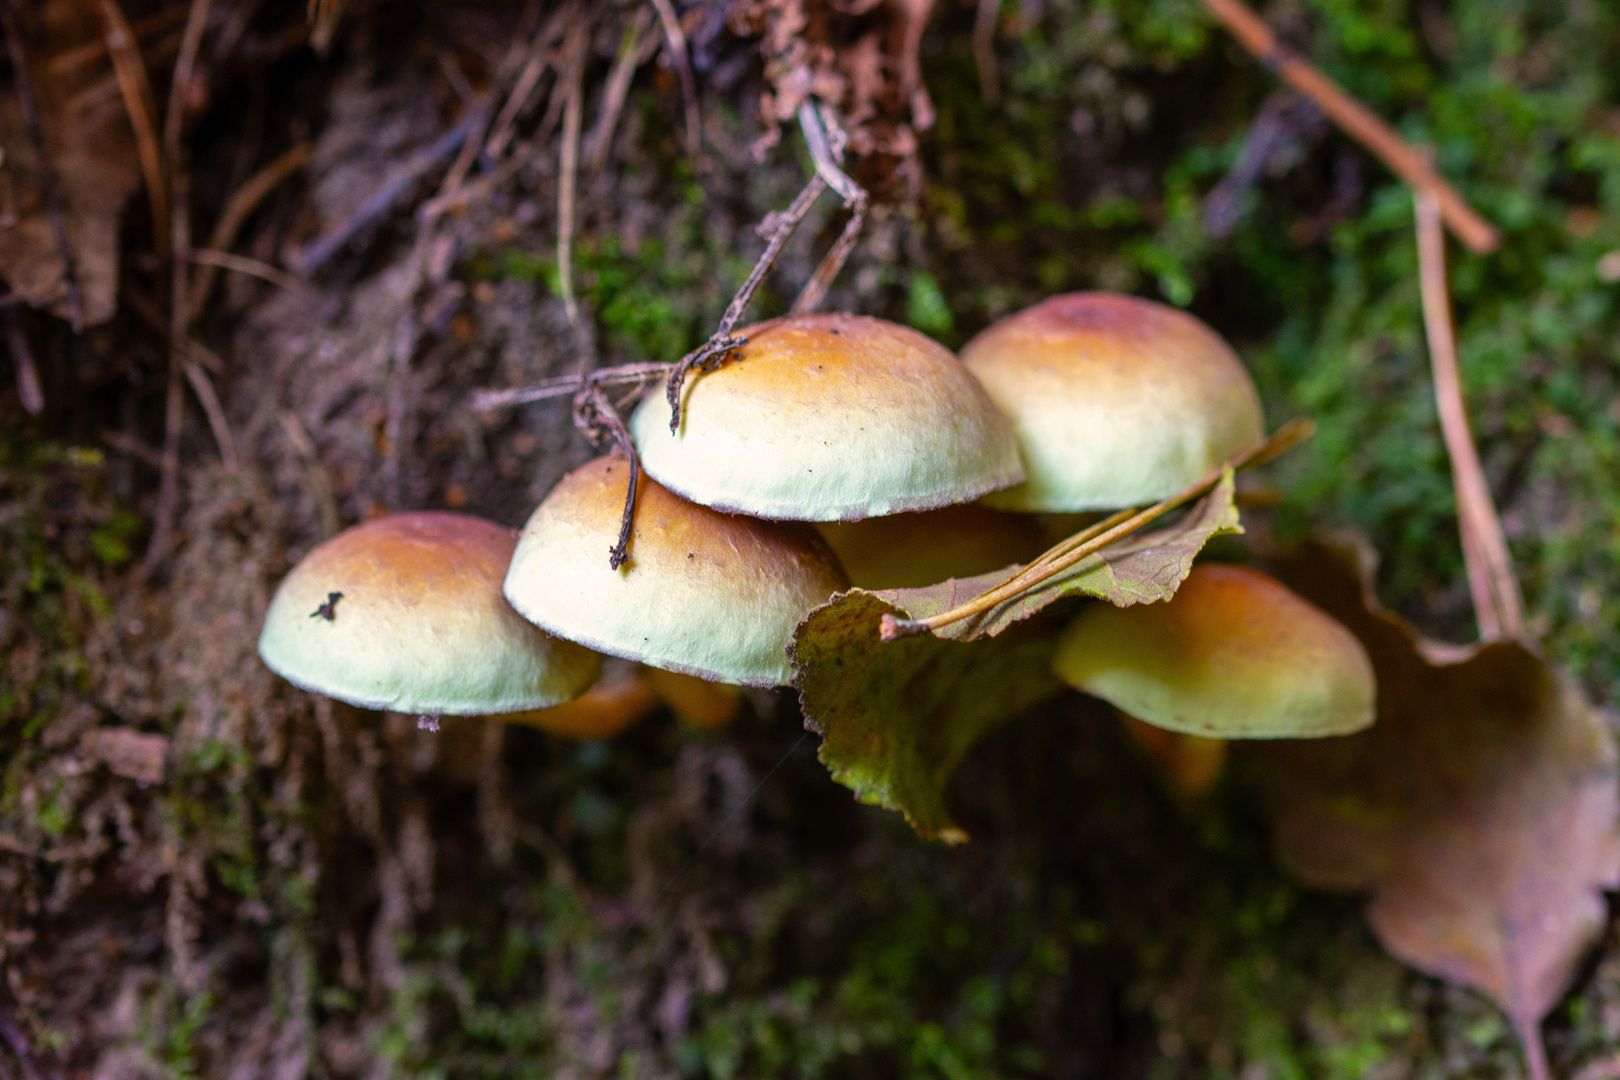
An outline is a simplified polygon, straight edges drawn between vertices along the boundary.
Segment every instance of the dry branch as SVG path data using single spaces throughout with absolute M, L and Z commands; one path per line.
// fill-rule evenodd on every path
M 1460 378 L 1449 299 L 1439 201 L 1431 191 L 1416 189 L 1414 197 L 1423 314 L 1429 346 L 1438 414 L 1451 465 L 1466 571 L 1482 639 L 1521 638 L 1525 632 L 1522 601 L 1506 542 L 1471 434 Z
M 1202 0 L 1206 8 L 1230 30 L 1243 46 L 1284 81 L 1313 100 L 1329 118 L 1386 164 L 1394 173 L 1414 188 L 1434 192 L 1447 225 L 1469 249 L 1477 254 L 1487 254 L 1499 245 L 1499 232 L 1472 209 L 1421 153 L 1408 144 L 1384 121 L 1307 62 L 1282 45 L 1264 21 L 1240 0 Z

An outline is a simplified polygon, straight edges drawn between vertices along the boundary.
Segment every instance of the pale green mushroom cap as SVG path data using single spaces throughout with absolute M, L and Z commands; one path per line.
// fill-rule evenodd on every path
M 1155 502 L 1185 488 L 1228 459 L 1259 442 L 1263 435 L 1259 397 L 1242 363 L 1221 338 L 1196 318 L 1164 305 L 1118 294 L 1087 292 L 1055 296 L 990 326 L 962 349 L 962 359 L 1015 427 L 1028 482 L 990 495 L 984 502 L 1008 510 L 1062 512 L 1113 509 Z
M 566 476 L 535 511 L 522 531 L 505 583 L 505 594 L 517 611 L 541 627 L 602 652 L 715 681 L 758 686 L 785 685 L 791 674 L 785 649 L 798 623 L 815 607 L 849 585 L 832 554 L 810 526 L 729 515 L 684 500 L 643 476 L 641 481 L 627 563 L 610 569 L 608 552 L 618 537 L 629 469 L 622 458 L 603 457 Z
M 502 597 L 501 585 L 516 542 L 513 531 L 466 515 L 426 512 L 395 515 L 349 529 L 316 547 L 287 576 L 272 599 L 259 642 L 259 654 L 272 670 L 299 687 L 367 708 L 434 715 L 490 715 L 542 708 L 566 702 L 588 689 L 600 675 L 600 657 L 579 645 L 547 635 L 519 616 Z
M 1098 602 L 1079 613 L 1060 638 L 1052 669 L 1060 678 L 1144 721 L 1173 731 L 1218 738 L 1289 738 L 1347 734 L 1368 726 L 1374 718 L 1375 676 L 1366 651 L 1348 629 L 1271 578 L 1248 569 L 1217 565 L 1196 566 L 1170 601 L 1119 608 Z
M 1012 427 L 955 355 L 914 330 L 876 319 L 845 314 L 822 314 L 779 319 L 739 331 L 748 344 L 715 371 L 689 376 L 684 385 L 681 428 L 671 434 L 669 405 L 662 395 L 648 396 L 631 417 L 630 430 L 646 471 L 669 490 L 708 507 L 772 519 L 818 521 L 853 520 L 965 502 L 1024 479 Z

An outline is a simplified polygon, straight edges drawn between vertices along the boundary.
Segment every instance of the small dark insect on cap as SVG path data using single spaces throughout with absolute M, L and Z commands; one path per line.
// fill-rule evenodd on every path
M 315 611 L 311 613 L 310 618 L 321 617 L 332 622 L 335 618 L 335 603 L 345 595 L 341 592 L 334 591 L 328 593 L 326 601 L 319 606 Z

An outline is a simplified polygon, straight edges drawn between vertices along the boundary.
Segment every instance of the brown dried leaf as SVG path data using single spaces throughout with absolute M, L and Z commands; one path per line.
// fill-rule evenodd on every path
M 1377 723 L 1368 731 L 1344 738 L 1245 747 L 1243 752 L 1258 763 L 1281 855 L 1309 886 L 1371 892 L 1367 918 L 1389 952 L 1427 973 L 1472 987 L 1493 999 L 1510 1017 L 1524 1044 L 1533 1077 L 1547 1075 L 1539 1023 L 1566 990 L 1578 960 L 1603 927 L 1603 890 L 1620 884 L 1620 800 L 1612 735 L 1594 708 L 1527 644 L 1501 641 L 1462 651 L 1422 640 L 1409 625 L 1378 607 L 1358 548 L 1313 548 L 1279 566 L 1279 576 L 1356 632 L 1373 661 L 1379 685 Z
M 55 170 L 69 244 L 75 259 L 85 325 L 104 322 L 114 313 L 117 293 L 119 219 L 123 207 L 141 180 L 134 139 L 118 97 L 101 94 L 95 80 L 111 78 L 104 65 L 54 71 L 40 60 L 101 39 L 100 26 L 91 9 L 65 0 L 54 0 L 39 10 L 35 21 L 45 29 L 28 43 L 30 71 L 46 146 Z M 28 134 L 18 94 L 10 91 L 0 96 L 0 141 L 5 147 L 4 171 L 0 171 L 0 272 L 14 292 L 64 318 L 69 317 L 63 267 L 41 181 L 41 161 Z
M 1057 600 L 1074 595 L 1097 597 L 1122 607 L 1168 599 L 1185 578 L 1197 553 L 1213 536 L 1242 533 L 1234 498 L 1234 478 L 1229 469 L 1214 489 L 1174 526 L 1137 536 L 1083 560 L 1040 585 L 981 614 L 938 629 L 938 636 L 963 641 L 997 635 L 1015 622 L 1026 619 Z M 920 619 L 945 612 L 1008 580 L 1024 567 L 1017 565 L 994 572 L 920 588 L 877 591 L 876 595 Z
M 1048 633 L 1002 633 L 1061 598 L 1078 595 L 1099 597 L 1122 606 L 1168 598 L 1185 577 L 1198 550 L 1215 534 L 1238 530 L 1230 472 L 1216 489 L 1173 527 L 1140 537 L 1087 559 L 1023 595 L 935 635 L 922 634 L 882 643 L 878 632 L 884 615 L 917 618 L 943 611 L 1005 580 L 1020 567 L 925 588 L 874 592 L 854 588 L 816 609 L 797 627 L 789 652 L 807 726 L 824 737 L 819 756 L 837 781 L 852 789 L 859 800 L 901 811 L 921 835 L 956 844 L 968 838 L 950 819 L 944 803 L 945 785 L 969 748 L 996 726 L 1063 687 L 1049 671 L 1054 642 Z

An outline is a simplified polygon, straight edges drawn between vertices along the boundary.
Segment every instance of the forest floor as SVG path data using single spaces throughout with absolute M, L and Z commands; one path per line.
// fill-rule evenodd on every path
M 1354 898 L 1303 890 L 1278 866 L 1240 770 L 1196 804 L 1174 798 L 1108 712 L 1075 696 L 1004 727 L 968 758 L 948 796 L 972 843 L 933 845 L 831 780 L 788 692 L 755 694 L 732 729 L 700 733 L 662 714 L 610 742 L 576 744 L 529 728 L 365 713 L 296 691 L 261 666 L 254 645 L 271 589 L 299 556 L 339 528 L 396 508 L 454 508 L 518 526 L 561 474 L 594 454 L 561 401 L 479 413 L 467 396 L 572 371 L 582 340 L 559 293 L 559 147 L 571 123 L 566 82 L 552 63 L 494 173 L 470 159 L 472 193 L 444 183 L 458 151 L 424 153 L 489 103 L 554 15 L 584 26 L 572 283 L 600 363 L 674 359 L 705 339 L 763 245 L 753 226 L 790 201 L 809 175 L 795 128 L 762 147 L 760 43 L 726 28 L 726 0 L 680 4 L 699 92 L 702 152 L 691 156 L 679 69 L 665 61 L 652 7 L 378 0 L 329 6 L 312 35 L 300 6 L 215 2 L 188 102 L 187 179 L 168 202 L 199 249 L 244 183 L 278 158 L 291 162 L 226 243 L 260 275 L 192 266 L 177 384 L 171 378 L 173 280 L 132 141 L 101 129 L 68 181 L 74 230 L 118 221 L 119 247 L 80 261 L 89 328 L 8 306 L 40 372 L 43 412 L 0 393 L 0 1077 L 622 1077 L 1485 1078 L 1523 1075 L 1511 1029 L 1487 1000 L 1408 970 L 1378 948 Z M 1281 501 L 1246 518 L 1252 536 L 1362 529 L 1380 550 L 1382 598 L 1431 633 L 1462 642 L 1473 635 L 1448 469 L 1429 387 L 1407 189 L 1277 86 L 1189 0 L 1121 4 L 1009 0 L 1000 7 L 990 96 L 970 4 L 940 3 L 921 45 L 933 125 L 863 174 L 879 203 L 827 306 L 895 318 L 956 347 L 993 319 L 1051 292 L 1106 287 L 1186 306 L 1226 335 L 1256 373 L 1271 422 L 1312 415 L 1320 434 L 1267 475 Z M 1475 430 L 1524 585 L 1534 634 L 1601 702 L 1614 703 L 1620 674 L 1620 11 L 1599 3 L 1307 0 L 1266 13 L 1293 44 L 1419 143 L 1508 239 L 1494 256 L 1454 255 L 1459 340 Z M 1620 1078 L 1620 937 L 1613 925 L 1547 1028 L 1556 1076 Z M 77 4 L 21 3 L 44 119 L 126 115 L 106 52 L 66 64 Z M 844 223 L 828 194 L 788 248 L 752 313 L 780 314 Z M 162 104 L 189 5 L 127 4 Z M 185 392 L 171 497 L 161 491 L 170 385 Z M 26 124 L 13 104 L 0 111 L 7 162 L 27 158 Z M 783 2 L 850 35 L 865 14 Z M 310 241 L 364 220 L 318 267 Z M 365 201 L 404 169 L 399 197 L 374 214 Z M 0 269 L 20 293 L 27 259 L 6 248 Z

